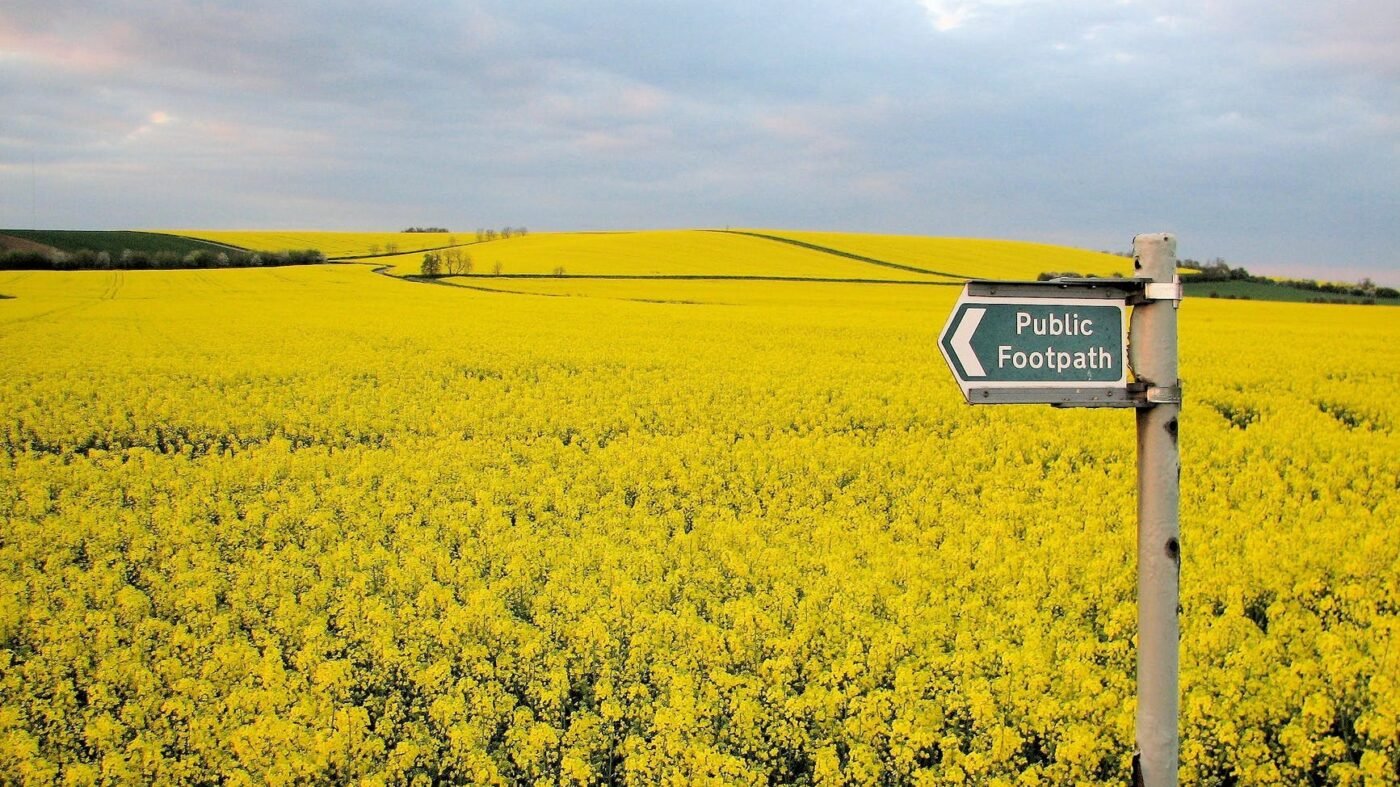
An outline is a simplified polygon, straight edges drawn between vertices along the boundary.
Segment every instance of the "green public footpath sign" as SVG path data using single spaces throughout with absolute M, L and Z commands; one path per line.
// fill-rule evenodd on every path
M 1124 301 L 1079 298 L 974 296 L 963 293 L 939 338 L 940 349 L 969 402 L 984 403 L 1033 402 L 1036 391 L 1045 392 L 1045 402 L 1068 402 L 1061 388 L 1088 392 L 1091 399 L 1106 392 L 1092 389 L 1124 389 L 1127 383 Z M 997 391 L 1017 392 L 992 396 Z

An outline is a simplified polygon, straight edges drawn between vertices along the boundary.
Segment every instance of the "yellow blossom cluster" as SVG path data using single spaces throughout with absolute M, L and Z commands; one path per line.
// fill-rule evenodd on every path
M 395 280 L 353 265 L 288 269 L 0 273 L 0 382 L 0 781 L 20 783 L 713 784 L 1122 784 L 1130 778 L 1135 698 L 1135 431 L 1131 412 L 965 406 L 934 345 L 957 287 L 776 281 L 490 281 L 475 289 Z M 1182 305 L 1182 772 L 1187 784 L 1395 784 L 1400 776 L 1400 435 L 1400 322 L 1385 308 L 1188 301 Z

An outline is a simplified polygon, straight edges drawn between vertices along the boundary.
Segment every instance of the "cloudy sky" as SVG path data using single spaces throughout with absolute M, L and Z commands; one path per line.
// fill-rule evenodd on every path
M 393 229 L 430 223 L 460 231 L 508 225 L 540 230 L 737 226 L 1017 238 L 1121 251 L 1137 231 L 1172 230 L 1181 236 L 1181 256 L 1223 258 L 1256 271 L 1400 281 L 1400 6 L 1395 1 L 1151 0 L 429 0 L 422 2 L 242 0 L 7 0 L 0 8 L 0 227 Z

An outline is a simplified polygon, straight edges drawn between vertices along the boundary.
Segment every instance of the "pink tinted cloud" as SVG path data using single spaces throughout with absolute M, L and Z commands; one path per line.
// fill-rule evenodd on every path
M 21 29 L 9 20 L 0 17 L 0 51 L 35 63 L 43 67 L 90 76 L 116 73 L 131 67 L 136 61 L 119 45 L 129 37 L 123 25 L 115 24 L 104 30 L 88 31 L 84 34 L 62 36 L 44 32 Z

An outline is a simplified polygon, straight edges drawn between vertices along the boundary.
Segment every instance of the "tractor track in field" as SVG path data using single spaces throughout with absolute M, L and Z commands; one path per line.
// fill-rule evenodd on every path
M 100 297 L 101 300 L 114 300 L 125 282 L 125 271 L 121 269 L 112 271 L 106 287 Z
M 866 263 L 904 271 L 944 277 L 966 281 L 976 277 L 930 269 L 882 260 L 837 249 L 781 236 L 740 230 L 705 230 L 711 232 L 747 236 L 797 246 L 805 249 Z
M 77 302 L 63 305 L 48 310 L 27 315 L 0 323 L 0 338 L 6 338 L 15 333 L 19 326 L 46 318 L 91 307 L 96 300 L 90 298 L 86 298 Z

